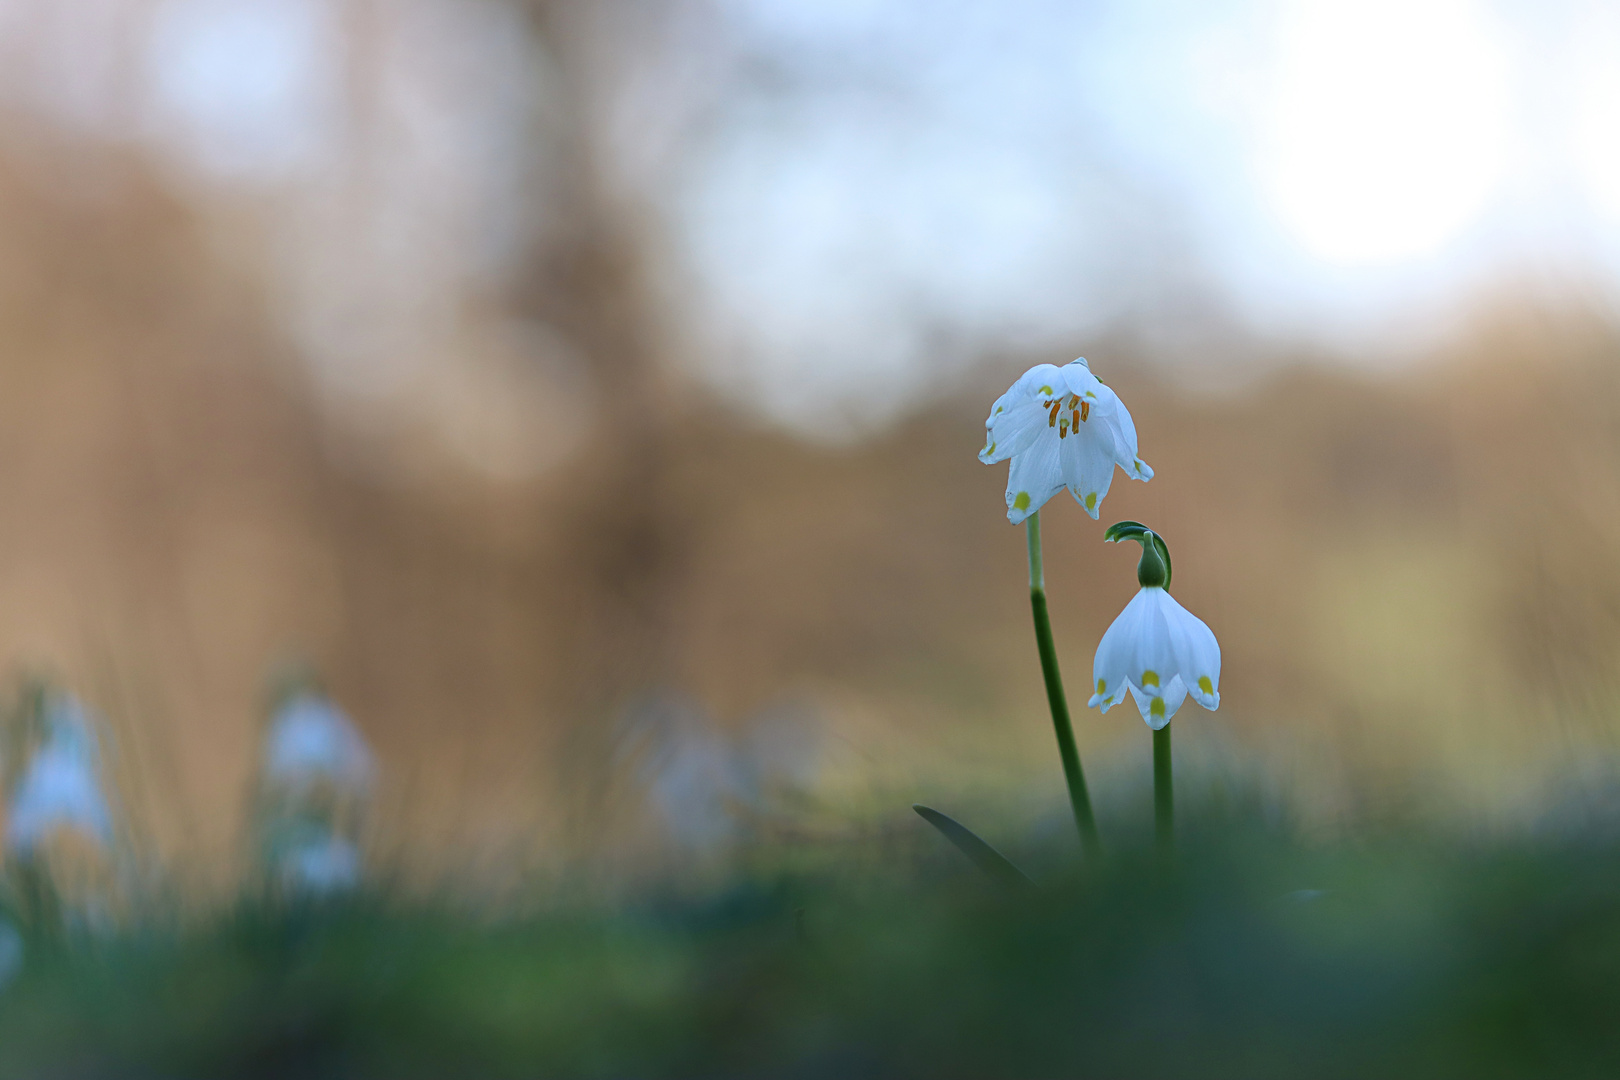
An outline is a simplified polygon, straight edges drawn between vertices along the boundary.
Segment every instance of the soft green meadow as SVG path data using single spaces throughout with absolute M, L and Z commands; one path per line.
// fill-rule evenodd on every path
M 1020 890 L 996 886 L 918 820 L 869 837 L 755 856 L 754 865 L 703 891 L 642 885 L 611 899 L 568 899 L 538 884 L 522 910 L 475 911 L 464 900 L 405 899 L 380 886 L 322 903 L 252 902 L 176 925 L 136 918 L 126 929 L 28 940 L 28 963 L 0 1000 L 0 1076 L 605 1077 L 705 1076 L 984 1077 L 1610 1076 L 1620 1053 L 1620 984 L 1608 976 L 1620 958 L 1620 837 L 1601 827 L 1474 843 L 1405 827 L 1315 845 L 1207 807 L 1184 806 L 1177 857 L 1167 862 L 1143 836 L 1079 865 L 1072 840 L 1005 845 L 1040 883 Z

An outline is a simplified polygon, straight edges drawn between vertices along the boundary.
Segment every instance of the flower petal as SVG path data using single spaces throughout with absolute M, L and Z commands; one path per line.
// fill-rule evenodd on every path
M 1056 396 L 1066 384 L 1064 369 L 1052 364 L 1038 364 L 1028 370 L 1014 385 L 1011 392 L 1016 392 L 1028 399 L 1044 398 L 1049 399 Z
M 1204 622 L 1166 594 L 1167 603 L 1162 610 L 1169 628 L 1172 646 L 1175 653 L 1178 673 L 1185 683 L 1189 694 L 1204 708 L 1214 710 L 1219 707 L 1220 649 L 1214 634 Z
M 1017 380 L 995 403 L 986 421 L 987 441 L 979 456 L 982 462 L 992 464 L 1017 455 L 1039 440 L 1044 434 L 1057 435 L 1052 431 L 1048 409 L 1043 403 L 1053 398 L 1063 384 L 1061 369 L 1051 364 L 1041 364 L 1032 368 Z
M 1059 439 L 1036 439 L 1028 448 L 1014 456 L 1009 471 L 1009 480 L 1005 495 L 1009 521 L 1016 525 L 1037 511 L 1064 486 L 1059 454 Z
M 1012 453 L 1011 446 L 1003 446 L 1007 441 L 1005 437 L 1007 429 L 1001 430 L 1002 438 L 998 440 L 997 429 L 1003 415 L 1009 410 L 1014 400 L 1012 391 L 1010 390 L 995 401 L 985 423 L 987 436 L 985 446 L 979 453 L 980 461 L 986 464 L 992 464 L 1004 459 Z
M 1094 694 L 1088 703 L 1089 707 L 1098 707 L 1104 712 L 1122 701 L 1131 682 L 1131 672 L 1136 653 L 1136 643 L 1144 617 L 1150 614 L 1142 589 L 1126 606 L 1103 635 L 1094 658 L 1093 675 Z
M 1099 399 L 1100 391 L 1106 389 L 1089 368 L 1082 357 L 1059 369 L 1061 377 L 1068 391 L 1095 406 Z
M 1171 599 L 1162 588 L 1142 588 L 1132 603 L 1140 603 L 1141 611 L 1136 624 L 1129 671 L 1132 686 L 1149 695 L 1160 695 L 1166 692 L 1177 671 L 1176 660 L 1164 611 L 1165 602 Z
M 1094 416 L 1091 421 L 1083 421 L 1077 431 L 1061 441 L 1060 454 L 1064 480 L 1075 498 L 1093 519 L 1098 519 L 1101 505 L 1110 487 L 1115 465 L 1111 433 L 1097 423 Z
M 1113 434 L 1114 460 L 1127 475 L 1145 481 L 1152 478 L 1154 471 L 1139 456 L 1137 435 L 1134 423 L 1128 410 L 1112 389 L 1099 383 L 1099 401 L 1097 407 L 1099 417 Z
M 987 441 L 979 456 L 982 463 L 991 464 L 1004 460 L 1021 452 L 1049 432 L 1048 412 L 1035 398 L 1019 394 L 1016 387 L 1000 398 L 986 422 Z
M 1151 729 L 1158 730 L 1167 725 L 1179 709 L 1187 696 L 1187 689 L 1181 678 L 1173 676 L 1161 695 L 1148 695 L 1132 685 L 1131 692 L 1137 703 L 1143 719 Z

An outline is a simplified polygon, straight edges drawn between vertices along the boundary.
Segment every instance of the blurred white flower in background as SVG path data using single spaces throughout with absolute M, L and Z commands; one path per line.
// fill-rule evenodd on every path
M 361 834 L 378 768 L 372 751 L 352 720 L 326 695 L 314 670 L 297 663 L 276 678 L 280 685 L 264 732 L 259 787 L 254 818 L 265 881 L 288 893 L 316 898 L 349 891 L 360 885 L 363 865 Z
M 290 890 L 308 895 L 317 896 L 350 891 L 359 884 L 361 872 L 361 856 L 358 848 L 353 842 L 328 831 L 311 828 L 310 833 L 289 844 L 280 854 L 279 869 L 281 884 Z
M 627 715 L 621 752 L 636 756 L 635 776 L 651 812 L 668 843 L 678 851 L 688 854 L 713 853 L 727 848 L 739 837 L 740 825 L 735 811 L 743 790 L 743 780 L 732 744 L 715 730 L 705 713 L 692 701 L 672 696 L 655 698 L 638 706 Z
M 59 829 L 75 830 L 108 848 L 112 842 L 112 822 L 100 775 L 98 745 L 89 716 L 72 695 L 52 694 L 47 698 L 44 734 L 9 802 L 5 846 L 16 855 L 29 855 Z
M 1116 463 L 1128 475 L 1147 482 L 1154 473 L 1138 456 L 1137 435 L 1133 420 L 1118 396 L 1092 374 L 1085 359 L 1081 358 L 1061 367 L 1044 363 L 1028 370 L 994 405 L 986 422 L 987 442 L 979 457 L 988 465 L 1012 458 L 1006 497 L 1009 521 L 1017 525 L 1039 509 L 1065 486 L 1094 520 L 1110 487 Z
M 273 786 L 297 789 L 324 782 L 341 789 L 362 793 L 369 789 L 375 774 L 375 764 L 369 747 L 347 715 L 325 696 L 308 691 L 296 694 L 277 709 L 271 719 L 264 748 L 264 779 Z
M 798 707 L 767 710 L 746 721 L 736 733 L 721 730 L 697 703 L 674 695 L 649 699 L 628 713 L 619 750 L 621 757 L 633 760 L 634 776 L 649 813 L 669 850 L 683 857 L 722 857 L 782 808 L 785 801 L 812 791 L 820 776 L 824 755 L 822 726 L 816 715 Z

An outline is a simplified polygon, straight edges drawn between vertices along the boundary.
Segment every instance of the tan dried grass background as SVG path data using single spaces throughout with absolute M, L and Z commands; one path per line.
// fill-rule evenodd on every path
M 320 407 L 270 313 L 250 234 L 226 239 L 136 160 L 34 138 L 0 155 L 0 662 L 55 674 L 110 718 L 130 799 L 157 851 L 216 881 L 229 870 L 270 667 L 288 655 L 312 658 L 380 753 L 385 779 L 377 820 L 419 865 L 447 867 L 566 848 L 612 763 L 616 715 L 633 696 L 655 689 L 689 694 L 728 726 L 784 703 L 807 704 L 824 718 L 834 761 L 828 791 L 926 794 L 1002 785 L 1056 801 L 1060 789 L 1028 626 L 1021 533 L 1000 516 L 1004 470 L 976 463 L 984 407 L 1029 358 L 986 364 L 960 392 L 864 445 L 808 446 L 709 402 L 674 376 L 664 405 L 609 405 L 573 457 L 536 480 L 501 484 L 470 472 L 406 425 L 383 438 L 352 430 Z M 1117 480 L 1103 516 L 1153 522 L 1172 542 L 1178 597 L 1215 627 L 1224 648 L 1223 710 L 1177 720 L 1184 754 L 1235 748 L 1277 777 L 1312 819 L 1385 812 L 1418 800 L 1442 812 L 1511 820 L 1611 753 L 1620 675 L 1620 336 L 1580 304 L 1552 313 L 1504 295 L 1458 344 L 1417 371 L 1381 378 L 1346 367 L 1287 365 L 1215 393 L 1183 391 L 1145 355 L 1097 342 L 1090 358 L 1133 408 L 1153 483 Z M 1132 551 L 1101 544 L 1101 527 L 1064 500 L 1045 515 L 1056 627 L 1073 695 L 1083 702 L 1093 644 L 1134 588 Z M 1117 799 L 1146 743 L 1133 716 L 1079 711 L 1079 732 L 1101 800 Z

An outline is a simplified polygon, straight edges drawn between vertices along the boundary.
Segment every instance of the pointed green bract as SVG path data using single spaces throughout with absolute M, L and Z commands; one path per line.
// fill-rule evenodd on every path
M 1135 540 L 1144 546 L 1144 560 L 1148 560 L 1150 543 L 1157 557 L 1163 563 L 1163 582 L 1155 581 L 1151 585 L 1168 589 L 1173 575 L 1173 569 L 1169 550 L 1162 537 L 1153 530 L 1138 522 L 1127 520 L 1116 523 L 1105 530 L 1104 541 L 1111 542 Z M 1145 586 L 1149 585 L 1149 581 L 1140 581 Z
M 1032 887 L 1034 883 L 1008 859 L 971 831 L 949 816 L 922 804 L 914 804 L 913 810 L 931 824 L 982 872 L 1000 885 L 1017 889 Z

